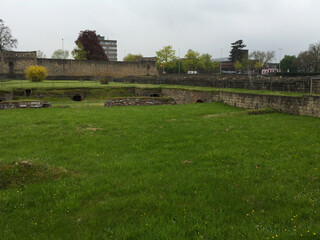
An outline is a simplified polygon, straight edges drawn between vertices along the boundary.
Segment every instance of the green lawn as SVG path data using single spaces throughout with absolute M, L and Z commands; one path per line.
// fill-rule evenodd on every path
M 247 115 L 245 110 L 234 108 L 219 103 L 166 106 L 139 106 L 135 107 L 47 109 L 21 109 L 0 111 L 0 186 L 8 186 L 0 188 L 0 239 L 176 239 L 320 239 L 320 118 L 293 116 L 277 113 L 261 115 Z M 33 164 L 20 169 L 11 163 L 27 161 Z

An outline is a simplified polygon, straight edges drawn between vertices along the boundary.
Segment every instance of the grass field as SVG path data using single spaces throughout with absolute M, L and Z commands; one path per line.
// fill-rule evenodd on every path
M 101 108 L 35 109 L 0 110 L 0 239 L 175 239 L 320 239 L 320 119 L 316 118 L 280 114 L 248 115 L 245 110 L 234 108 L 218 103 L 204 104 Z M 30 165 L 18 164 L 26 160 Z

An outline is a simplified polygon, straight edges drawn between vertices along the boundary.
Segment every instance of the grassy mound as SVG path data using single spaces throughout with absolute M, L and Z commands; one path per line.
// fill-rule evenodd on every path
M 5 189 L 17 187 L 21 188 L 29 184 L 34 183 L 44 182 L 57 179 L 67 174 L 66 170 L 55 168 L 44 165 L 36 165 L 28 161 L 18 162 L 8 164 L 0 163 L 0 190 Z

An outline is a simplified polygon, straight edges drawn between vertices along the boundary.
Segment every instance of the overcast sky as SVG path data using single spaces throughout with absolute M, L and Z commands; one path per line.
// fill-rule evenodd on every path
M 18 39 L 18 50 L 24 51 L 39 50 L 43 51 L 47 57 L 51 57 L 53 51 L 62 47 L 62 39 L 64 39 L 64 49 L 71 51 L 76 46 L 74 42 L 81 30 L 93 30 L 109 39 L 118 40 L 118 60 L 122 60 L 125 54 L 132 53 L 140 53 L 145 56 L 155 56 L 155 52 L 167 45 L 172 45 L 176 51 L 176 55 L 184 56 L 188 49 L 193 49 L 201 53 L 209 53 L 215 58 L 228 56 L 231 43 L 242 38 L 250 52 L 255 50 L 266 51 L 271 50 L 276 52 L 277 61 L 280 55 L 295 55 L 302 51 L 307 50 L 310 43 L 320 42 L 320 0 L 314 0 L 0 0 L 0 17 L 11 30 L 14 37 Z

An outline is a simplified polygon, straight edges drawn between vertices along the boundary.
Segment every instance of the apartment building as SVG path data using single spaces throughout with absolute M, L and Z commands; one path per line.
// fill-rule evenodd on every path
M 99 41 L 107 56 L 110 62 L 111 61 L 117 61 L 117 41 L 115 40 L 105 40 L 105 37 L 103 36 L 98 35 L 98 37 Z

